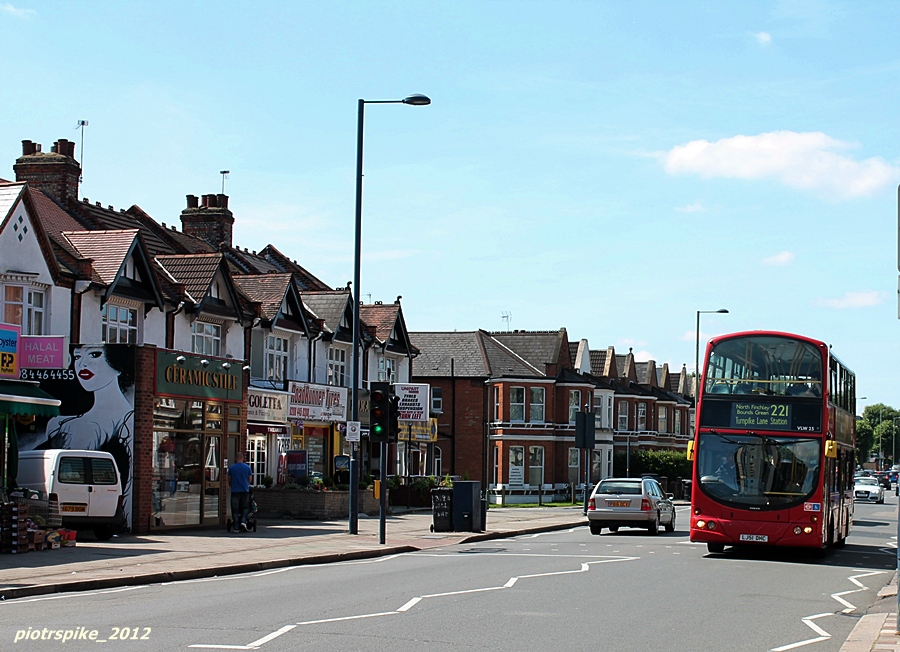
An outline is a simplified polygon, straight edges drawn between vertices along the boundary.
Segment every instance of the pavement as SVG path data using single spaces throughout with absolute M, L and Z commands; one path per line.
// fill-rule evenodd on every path
M 387 516 L 385 544 L 379 544 L 379 519 L 360 515 L 357 535 L 349 534 L 347 521 L 312 521 L 260 520 L 257 532 L 234 534 L 210 528 L 143 535 L 124 535 L 105 542 L 93 540 L 78 541 L 75 547 L 0 556 L 0 600 L 76 591 L 88 591 L 259 571 L 285 567 L 378 557 L 432 548 L 586 526 L 581 506 L 533 508 L 489 508 L 485 533 L 449 532 L 431 533 L 432 517 L 430 510 L 399 511 Z M 861 617 L 839 652 L 900 652 L 900 635 L 897 631 L 897 574 L 879 594 L 879 600 Z

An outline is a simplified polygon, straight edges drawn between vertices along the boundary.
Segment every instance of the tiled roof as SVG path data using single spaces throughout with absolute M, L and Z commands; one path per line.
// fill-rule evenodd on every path
M 166 255 L 157 255 L 156 260 L 177 282 L 183 284 L 187 293 L 195 304 L 199 304 L 206 296 L 210 286 L 221 264 L 223 257 L 221 253 L 210 253 L 206 254 Z
M 570 358 L 573 364 L 575 363 L 577 356 L 578 352 L 579 344 L 578 342 L 569 342 L 569 352 Z
M 360 306 L 360 319 L 366 324 L 375 328 L 375 335 L 378 340 L 385 342 L 390 339 L 395 326 L 397 322 L 400 310 L 400 305 L 396 303 L 390 304 L 372 304 Z
M 108 286 L 113 284 L 126 257 L 130 251 L 138 234 L 138 229 L 119 230 L 65 232 L 62 234 L 83 257 L 92 259 L 93 270 L 100 282 Z
M 626 370 L 626 365 L 627 355 L 620 355 L 616 354 L 616 364 L 618 373 L 620 377 L 625 376 Z
M 300 265 L 294 259 L 293 261 L 283 254 L 276 248 L 273 245 L 269 244 L 260 251 L 260 255 L 265 257 L 268 262 L 278 267 L 283 271 L 292 273 L 298 285 L 298 289 L 302 291 L 326 291 L 331 289 L 331 288 Z
M 152 257 L 160 254 L 173 254 L 178 253 L 174 248 L 162 240 L 154 231 L 143 224 L 134 215 L 111 208 L 105 208 L 83 201 L 74 205 L 75 211 L 96 225 L 99 230 L 129 230 L 136 229 L 140 230 L 147 250 Z
M 599 351 L 590 350 L 590 355 L 591 373 L 596 376 L 601 376 L 605 375 L 605 365 L 607 353 L 607 350 Z
M 412 344 L 420 350 L 419 356 L 413 359 L 411 375 L 415 377 L 451 377 L 451 360 L 453 360 L 453 377 L 487 378 L 489 374 L 483 349 L 480 343 L 480 332 L 418 332 L 409 334 Z
M 651 380 L 650 376 L 651 366 L 650 362 L 636 362 L 635 367 L 636 375 L 638 383 L 647 385 L 651 384 Z
M 304 302 L 317 317 L 323 320 L 328 328 L 333 332 L 337 332 L 348 306 L 352 304 L 349 290 L 337 290 L 333 291 L 302 292 L 301 297 Z
M 86 230 L 87 226 L 77 221 L 71 214 L 64 210 L 51 198 L 41 191 L 31 188 L 31 194 L 41 223 L 48 237 L 54 242 L 76 257 L 81 257 L 69 241 L 62 233 L 66 232 L 81 231 Z
M 274 274 L 244 275 L 237 275 L 233 277 L 236 284 L 245 295 L 252 300 L 261 304 L 261 318 L 268 320 L 275 319 L 281 308 L 292 279 L 291 274 Z
M 171 248 L 173 254 L 206 253 L 213 253 L 218 250 L 206 241 L 200 238 L 176 230 L 174 225 L 167 227 L 165 223 L 158 223 L 137 205 L 132 205 L 125 213 L 135 218 L 144 228 L 151 231 Z
M 557 331 L 538 332 L 532 331 L 506 332 L 491 333 L 492 337 L 514 351 L 532 365 L 542 370 L 548 364 L 556 364 L 559 360 L 560 351 L 564 329 Z
M 4 185 L 0 186 L 0 224 L 4 221 L 13 207 L 16 203 L 24 188 L 24 184 L 14 184 Z
M 516 351 L 514 351 L 493 334 L 482 333 L 482 344 L 488 359 L 489 369 L 492 377 L 503 376 L 544 376 L 543 363 L 539 366 L 531 363 Z

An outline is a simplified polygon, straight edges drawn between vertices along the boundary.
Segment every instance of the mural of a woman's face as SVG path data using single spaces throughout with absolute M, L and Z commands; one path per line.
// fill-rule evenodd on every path
M 120 372 L 110 366 L 106 358 L 104 346 L 86 346 L 76 349 L 73 353 L 75 364 L 75 373 L 81 385 L 86 391 L 95 392 L 113 382 L 117 382 Z

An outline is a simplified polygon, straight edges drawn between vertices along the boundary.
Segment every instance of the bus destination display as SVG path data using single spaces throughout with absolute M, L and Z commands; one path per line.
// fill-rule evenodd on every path
M 782 403 L 758 403 L 736 402 L 732 404 L 731 428 L 743 429 L 793 430 L 791 415 L 791 405 Z

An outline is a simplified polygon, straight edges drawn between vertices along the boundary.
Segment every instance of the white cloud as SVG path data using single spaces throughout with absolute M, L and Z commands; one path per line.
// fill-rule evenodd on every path
M 635 362 L 646 362 L 652 359 L 655 360 L 655 356 L 650 352 L 645 350 L 640 350 L 642 351 L 633 352 Z
M 18 8 L 8 3 L 0 5 L 0 12 L 19 18 L 27 18 L 36 15 L 36 11 L 29 9 L 24 9 Z
M 670 175 L 691 174 L 706 178 L 773 179 L 789 187 L 803 190 L 818 191 L 829 198 L 845 199 L 872 194 L 900 179 L 900 168 L 890 164 L 880 157 L 858 160 L 840 151 L 853 147 L 850 143 L 837 140 L 821 132 L 776 131 L 750 136 L 740 135 L 715 141 L 697 140 L 672 148 L 661 157 L 666 170 Z
M 765 32 L 760 32 L 752 34 L 758 43 L 761 47 L 765 47 L 770 45 L 772 41 L 772 37 L 769 33 Z
M 708 209 L 699 201 L 696 201 L 691 204 L 687 205 L 683 207 L 677 207 L 676 211 L 684 213 L 704 212 Z
M 789 266 L 794 262 L 795 256 L 792 252 L 786 251 L 782 251 L 777 254 L 762 259 L 762 264 L 768 266 Z
M 859 292 L 846 292 L 841 298 L 833 299 L 821 299 L 817 300 L 816 305 L 826 307 L 841 309 L 851 309 L 871 307 L 883 303 L 884 298 L 882 294 L 877 291 L 861 291 Z

